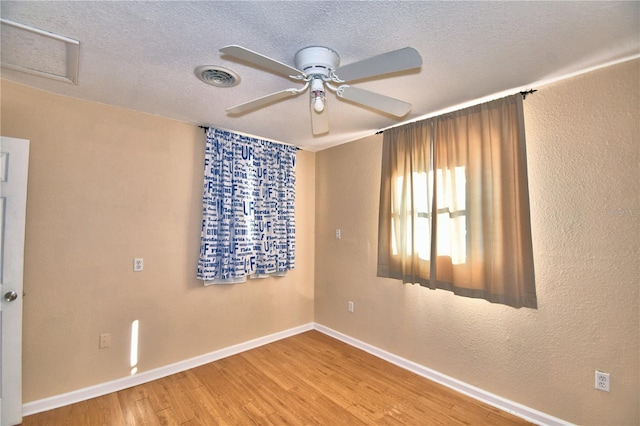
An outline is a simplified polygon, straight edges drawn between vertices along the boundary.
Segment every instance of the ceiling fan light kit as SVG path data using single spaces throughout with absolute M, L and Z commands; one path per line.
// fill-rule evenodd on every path
M 309 89 L 312 131 L 314 135 L 327 133 L 329 129 L 326 102 L 326 88 L 339 96 L 352 102 L 401 118 L 411 110 L 411 104 L 383 95 L 350 86 L 346 82 L 381 76 L 386 74 L 414 69 L 422 66 L 422 59 L 415 49 L 408 47 L 379 55 L 341 67 L 339 54 L 332 49 L 322 46 L 310 46 L 299 50 L 294 57 L 295 68 L 266 56 L 237 45 L 231 45 L 219 49 L 222 53 L 257 66 L 305 83 L 303 87 L 282 90 L 227 109 L 228 114 L 242 114 L 257 109 L 285 98 L 299 95 Z
M 317 113 L 321 113 L 324 109 L 325 97 L 324 86 L 322 80 L 319 78 L 313 78 L 311 81 L 310 96 L 311 94 L 311 103 L 314 109 Z

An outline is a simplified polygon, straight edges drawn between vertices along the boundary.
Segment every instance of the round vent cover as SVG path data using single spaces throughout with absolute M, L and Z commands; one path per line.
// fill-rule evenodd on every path
M 196 76 L 202 81 L 207 84 L 218 87 L 232 87 L 238 85 L 240 82 L 240 78 L 238 74 L 231 70 L 220 66 L 201 66 L 196 68 L 195 71 Z

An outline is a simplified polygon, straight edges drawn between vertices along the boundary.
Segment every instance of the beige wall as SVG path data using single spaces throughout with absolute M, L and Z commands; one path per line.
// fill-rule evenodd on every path
M 129 333 L 132 320 L 140 320 L 140 372 L 314 321 L 526 406 L 580 424 L 639 424 L 639 219 L 639 101 L 640 60 L 600 70 L 544 87 L 525 101 L 534 243 L 539 310 L 515 309 L 376 277 L 377 214 L 381 136 L 374 136 L 314 154 L 299 150 L 297 201 L 297 268 L 287 277 L 230 286 L 203 287 L 194 277 L 198 254 L 203 148 L 203 132 L 195 126 L 99 104 L 70 99 L 2 81 L 2 135 L 31 140 L 25 271 L 24 352 L 24 402 L 29 402 L 129 375 Z M 608 394 L 593 389 L 595 368 L 612 374 L 612 391 Z M 97 349 L 99 333 L 112 333 L 112 348 Z M 132 258 L 144 257 L 145 271 L 132 273 Z M 347 313 L 347 300 L 355 301 L 355 313 Z M 342 228 L 342 240 L 334 238 L 336 228 Z
M 204 287 L 195 277 L 199 248 L 204 132 L 196 126 L 108 106 L 65 98 L 2 80 L 2 135 L 31 140 L 25 254 L 24 311 L 23 400 L 28 402 L 130 375 L 129 355 L 131 322 L 140 320 L 139 373 L 313 321 L 314 273 L 314 202 L 315 154 L 299 151 L 297 166 L 297 268 L 285 278 L 259 280 L 237 285 Z M 98 350 L 98 335 L 112 333 L 111 349 Z M 144 272 L 132 272 L 133 257 L 144 257 Z
M 377 215 L 382 136 L 374 136 L 320 152 L 316 156 L 316 258 L 315 321 L 341 332 L 508 399 L 568 421 L 583 424 L 640 424 L 639 279 L 640 211 L 639 130 L 640 61 L 636 60 L 542 87 L 525 101 L 532 222 L 539 310 L 518 309 L 460 297 L 444 290 L 432 290 L 376 277 Z M 611 373 L 611 394 L 594 390 L 594 371 L 598 369 Z M 355 313 L 347 312 L 347 301 L 355 301 Z M 335 228 L 342 229 L 342 239 L 335 239 Z

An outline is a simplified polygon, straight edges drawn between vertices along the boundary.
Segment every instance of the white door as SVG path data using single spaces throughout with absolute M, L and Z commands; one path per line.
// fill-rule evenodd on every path
M 29 141 L 19 139 L 2 137 L 0 145 L 0 327 L 1 331 L 0 342 L 1 363 L 0 368 L 0 426 L 16 425 L 22 422 L 22 307 L 25 222 Z

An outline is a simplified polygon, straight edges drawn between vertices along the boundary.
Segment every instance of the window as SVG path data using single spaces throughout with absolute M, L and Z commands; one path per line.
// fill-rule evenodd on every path
M 384 131 L 378 246 L 378 276 L 400 279 L 405 283 L 415 283 L 434 289 L 445 289 L 462 296 L 479 298 L 516 307 L 537 307 L 531 238 L 522 99 L 519 94 L 452 113 Z
M 453 264 L 461 264 L 466 262 L 466 214 L 465 205 L 466 183 L 464 167 L 455 167 L 453 171 L 448 169 L 444 170 L 440 169 L 436 171 L 438 185 L 437 192 L 444 195 L 439 199 L 436 212 L 437 216 L 437 253 L 451 258 Z M 428 189 L 433 187 L 433 170 L 428 173 L 413 173 L 411 181 L 416 213 L 415 223 L 406 218 L 403 222 L 408 224 L 408 228 L 401 231 L 407 235 L 415 235 L 416 239 L 406 238 L 406 252 L 410 255 L 414 247 L 419 258 L 423 260 L 429 260 L 431 255 L 431 237 L 432 215 L 429 207 L 432 201 Z M 399 203 L 402 198 L 402 192 L 408 188 L 404 186 L 404 176 L 396 177 L 395 198 L 396 205 L 392 206 L 391 242 L 393 255 L 398 256 L 398 238 L 396 234 L 396 226 L 400 226 L 399 212 L 402 210 Z M 454 211 L 450 209 L 449 205 L 455 205 Z M 405 214 L 412 214 L 411 210 Z M 415 225 L 415 232 L 411 229 Z

